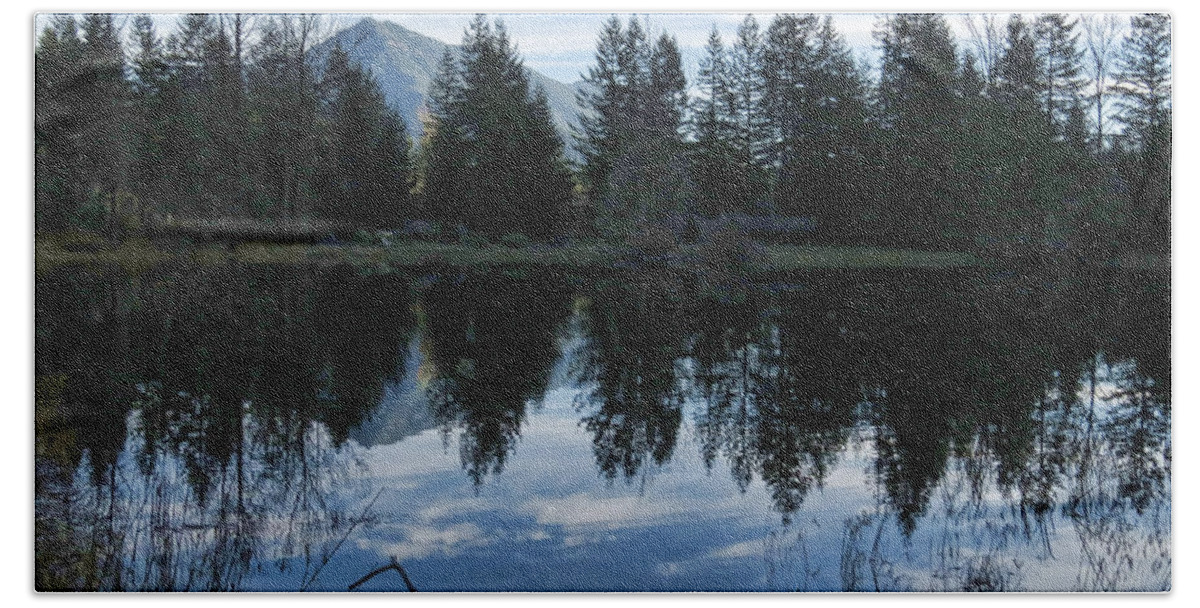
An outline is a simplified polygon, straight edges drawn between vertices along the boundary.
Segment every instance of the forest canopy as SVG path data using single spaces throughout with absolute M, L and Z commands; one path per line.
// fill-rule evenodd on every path
M 748 15 L 730 40 L 713 28 L 693 83 L 688 81 L 677 38 L 636 18 L 611 18 L 597 34 L 594 58 L 577 90 L 582 122 L 573 133 L 556 132 L 544 90 L 534 84 L 502 21 L 478 16 L 465 31 L 460 47 L 448 47 L 426 103 L 426 124 L 410 126 L 388 103 L 374 75 L 340 48 L 314 52 L 329 28 L 318 15 L 187 14 L 164 33 L 149 16 L 54 15 L 38 35 L 35 56 L 35 234 L 90 231 L 114 240 L 150 234 L 166 222 L 179 219 L 317 223 L 446 239 L 618 240 L 655 229 L 677 240 L 703 240 L 733 225 L 741 237 L 810 244 L 883 246 L 949 250 L 1068 249 L 1094 256 L 1122 249 L 1164 253 L 1170 249 L 1171 141 L 1171 24 L 1168 15 L 1069 15 L 967 15 L 969 38 L 956 40 L 945 14 L 881 14 L 876 25 L 877 66 L 858 60 L 829 15 L 783 14 L 762 23 Z

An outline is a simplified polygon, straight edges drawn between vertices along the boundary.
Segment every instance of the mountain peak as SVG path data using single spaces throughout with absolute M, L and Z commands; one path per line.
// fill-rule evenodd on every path
M 319 56 L 324 56 L 336 45 L 340 46 L 352 60 L 371 72 L 381 88 L 388 105 L 400 113 L 406 124 L 410 134 L 419 135 L 422 127 L 419 117 L 427 103 L 429 90 L 445 50 L 458 48 L 407 28 L 395 21 L 367 16 L 337 32 L 313 51 Z M 573 125 L 578 124 L 579 110 L 575 100 L 575 87 L 552 79 L 528 67 L 531 85 L 540 85 L 545 89 L 556 128 L 567 142 Z

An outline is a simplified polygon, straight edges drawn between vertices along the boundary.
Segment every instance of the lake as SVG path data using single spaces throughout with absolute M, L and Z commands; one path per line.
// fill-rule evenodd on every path
M 1091 269 L 825 271 L 750 275 L 665 269 L 574 271 L 522 266 L 485 271 L 172 263 L 137 274 L 95 265 L 39 270 L 36 282 L 35 562 L 38 590 L 344 590 L 395 559 L 418 591 L 961 591 L 1163 591 L 1172 586 L 1170 271 Z M 400 572 L 391 568 L 355 587 L 361 591 L 406 590 Z

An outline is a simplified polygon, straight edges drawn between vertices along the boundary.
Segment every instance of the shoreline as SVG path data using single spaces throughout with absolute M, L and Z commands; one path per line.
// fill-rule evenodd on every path
M 250 264 L 381 265 L 396 267 L 477 267 L 523 265 L 568 266 L 575 267 L 645 265 L 702 265 L 718 268 L 723 264 L 704 257 L 703 247 L 690 244 L 660 255 L 636 255 L 632 248 L 601 243 L 581 243 L 572 245 L 511 247 L 495 244 L 481 246 L 413 241 L 388 245 L 334 244 L 217 243 L 162 246 L 142 239 L 117 243 L 88 243 L 83 247 L 71 247 L 54 238 L 35 239 L 34 267 L 38 271 L 73 265 L 105 265 L 136 269 L 167 263 L 224 264 L 232 262 Z M 756 272 L 851 269 L 942 269 L 1008 266 L 1000 261 L 969 252 L 870 247 L 771 244 L 754 251 L 753 258 L 741 261 L 745 268 Z M 1155 254 L 1131 252 L 1100 264 L 1128 270 L 1170 270 L 1170 260 Z M 738 264 L 731 259 L 726 266 Z

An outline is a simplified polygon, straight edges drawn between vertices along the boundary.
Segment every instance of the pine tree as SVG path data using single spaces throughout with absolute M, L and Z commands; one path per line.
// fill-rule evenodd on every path
M 459 197 L 471 198 L 469 189 L 473 186 L 466 179 L 466 164 L 458 161 L 463 158 L 465 142 L 456 132 L 455 119 L 462 100 L 461 70 L 454 52 L 447 47 L 440 61 L 437 73 L 431 84 L 428 116 L 423 126 L 424 132 L 418 154 L 418 190 L 424 202 L 422 206 L 424 217 L 447 230 L 460 221 L 454 201 Z M 452 204 L 442 205 L 443 200 Z
M 494 236 L 516 233 L 543 240 L 559 235 L 573 187 L 562 157 L 562 144 L 553 128 L 544 92 L 530 90 L 528 75 L 509 40 L 502 22 L 491 24 L 482 15 L 475 18 L 465 34 L 459 60 L 445 60 L 434 87 L 432 117 L 433 135 L 429 138 L 425 169 L 425 196 L 431 215 L 447 223 L 458 222 L 467 230 Z
M 81 26 L 84 38 L 83 57 L 83 71 L 86 102 L 78 109 L 85 124 L 82 141 L 83 149 L 80 168 L 90 179 L 92 200 L 102 205 L 110 233 L 121 203 L 119 194 L 124 188 L 129 159 L 127 126 L 128 86 L 124 76 L 125 61 L 119 33 L 112 14 L 87 14 Z
M 131 99 L 132 162 L 130 169 L 130 188 L 138 200 L 138 216 L 143 227 L 148 224 L 151 212 L 158 211 L 155 204 L 162 199 L 166 188 L 165 144 L 164 92 L 169 76 L 162 41 L 156 33 L 153 21 L 149 16 L 139 15 L 134 20 L 130 37 L 134 53 L 131 59 L 132 72 Z
M 205 168 L 205 204 L 202 212 L 211 217 L 238 215 L 250 210 L 243 206 L 252 196 L 253 186 L 248 163 L 246 142 L 248 131 L 245 91 L 232 42 L 223 27 L 212 27 L 202 43 L 200 83 L 202 102 L 197 108 L 206 134 L 200 153 L 202 157 L 210 160 Z
M 736 39 L 732 46 L 728 62 L 731 93 L 729 111 L 735 120 L 737 127 L 735 146 L 748 174 L 751 189 L 750 200 L 757 202 L 766 197 L 767 178 L 764 172 L 754 170 L 765 168 L 764 149 L 768 135 L 764 106 L 763 41 L 758 23 L 752 15 L 748 15 L 738 27 Z
M 83 42 L 79 39 L 77 22 L 71 16 L 61 16 L 39 36 L 35 57 L 35 227 L 38 232 L 55 232 L 67 229 L 77 218 L 77 210 L 87 191 L 85 177 L 81 174 L 79 165 L 81 133 L 85 126 L 81 119 L 80 106 L 86 103 L 83 68 Z
M 615 16 L 606 22 L 598 40 L 595 61 L 585 78 L 586 86 L 580 93 L 577 99 L 579 106 L 592 110 L 581 117 L 581 132 L 578 136 L 576 146 L 585 161 L 581 177 L 593 200 L 602 201 L 608 198 L 608 181 L 615 161 L 629 136 L 628 121 L 632 112 L 632 86 L 621 66 L 629 61 L 622 58 L 627 52 L 621 22 Z
M 733 114 L 734 93 L 731 89 L 731 77 L 724 46 L 718 31 L 714 28 L 709 37 L 705 57 L 701 60 L 697 84 L 702 94 L 696 98 L 691 124 L 695 142 L 693 154 L 693 180 L 697 187 L 698 212 L 711 218 L 740 208 L 740 194 L 745 191 L 745 185 L 740 182 L 744 174 L 738 169 L 734 143 L 737 133 L 736 118 Z
M 882 148 L 880 155 L 886 177 L 879 195 L 885 210 L 880 216 L 880 232 L 886 242 L 911 246 L 961 246 L 972 236 L 964 225 L 969 214 L 958 192 L 959 182 L 953 171 L 953 163 L 962 139 L 958 116 L 959 104 L 954 92 L 958 69 L 957 55 L 947 24 L 941 16 L 925 14 L 899 14 L 888 18 L 876 33 L 882 52 L 880 80 L 877 90 L 876 108 Z
M 656 42 L 650 56 L 649 77 L 649 89 L 647 93 L 647 111 L 648 125 L 654 137 L 675 140 L 680 139 L 683 120 L 687 105 L 686 81 L 682 68 L 682 62 L 677 43 L 674 38 L 663 33 Z
M 801 191 L 806 201 L 802 206 L 808 214 L 823 216 L 827 238 L 840 242 L 862 241 L 866 236 L 861 225 L 863 221 L 864 205 L 873 195 L 866 188 L 867 175 L 866 158 L 870 138 L 866 128 L 868 114 L 864 80 L 852 58 L 847 44 L 834 29 L 831 18 L 826 16 L 815 35 L 811 68 L 808 80 L 810 91 L 810 126 L 805 165 L 812 186 Z
M 681 216 L 691 211 L 693 191 L 682 135 L 683 116 L 686 105 L 686 85 L 677 44 L 673 38 L 664 34 L 652 45 L 648 44 L 643 27 L 633 18 L 625 29 L 614 17 L 605 26 L 597 45 L 596 65 L 591 68 L 585 80 L 590 90 L 579 99 L 592 115 L 584 119 L 579 148 L 584 158 L 584 180 L 593 204 L 598 205 L 605 232 L 626 234 L 635 226 Z
M 765 113 L 771 130 L 765 150 L 774 174 L 774 201 L 781 211 L 790 214 L 803 214 L 799 194 L 806 186 L 802 159 L 812 126 L 810 113 L 813 108 L 808 79 L 811 74 L 813 47 L 818 21 L 814 15 L 779 15 L 769 25 L 766 35 L 762 63 L 764 87 Z
M 72 227 L 102 230 L 111 237 L 119 236 L 131 201 L 125 188 L 129 158 L 129 135 L 126 130 L 130 88 L 124 77 L 125 62 L 119 31 L 111 14 L 88 14 L 80 24 L 71 16 L 60 16 L 41 35 L 36 53 L 35 74 L 35 176 L 38 209 L 35 214 L 36 230 L 60 231 Z
M 1042 101 L 1050 131 L 1065 139 L 1067 124 L 1075 107 L 1080 104 L 1084 85 L 1082 74 L 1082 52 L 1079 47 L 1079 35 L 1076 31 L 1077 22 L 1060 13 L 1040 15 L 1034 25 L 1040 48 L 1039 53 L 1043 72 Z
M 309 213 L 314 202 L 313 194 L 318 152 L 317 96 L 316 79 L 307 54 L 315 24 L 308 17 L 271 16 L 261 29 L 259 40 L 251 51 L 252 63 L 248 76 L 249 100 L 256 119 L 253 124 L 255 182 L 260 186 L 254 207 L 257 213 L 270 213 L 276 217 L 299 217 Z
M 1122 44 L 1120 60 L 1121 69 L 1118 86 L 1119 112 L 1118 119 L 1124 127 L 1123 138 L 1128 149 L 1121 173 L 1129 184 L 1129 206 L 1134 216 L 1134 232 L 1130 235 L 1137 246 L 1165 252 L 1170 248 L 1170 211 L 1172 120 L 1171 97 L 1172 88 L 1171 29 L 1170 17 L 1165 14 L 1145 14 L 1132 17 L 1130 30 Z
M 1004 52 L 999 62 L 995 98 L 1003 112 L 1003 121 L 994 127 L 1002 141 L 996 166 L 997 171 L 1006 181 L 998 206 L 1004 220 L 999 222 L 1005 235 L 1025 247 L 1041 247 L 1052 237 L 1054 208 L 1060 206 L 1063 187 L 1062 177 L 1055 169 L 1052 124 L 1048 121 L 1044 98 L 1046 77 L 1038 56 L 1037 41 L 1029 24 L 1018 15 L 1011 15 L 1007 27 Z
M 319 210 L 326 219 L 350 222 L 358 226 L 375 227 L 398 226 L 410 213 L 409 183 L 410 178 L 409 143 L 404 124 L 396 112 L 386 106 L 382 93 L 374 79 L 359 66 L 351 64 L 347 54 L 338 46 L 329 53 L 321 84 L 326 98 L 324 116 L 328 135 L 318 180 Z

